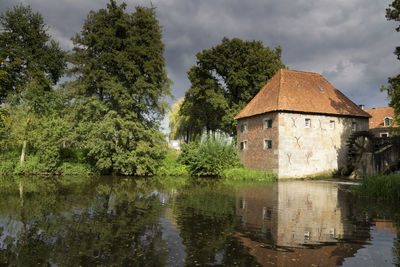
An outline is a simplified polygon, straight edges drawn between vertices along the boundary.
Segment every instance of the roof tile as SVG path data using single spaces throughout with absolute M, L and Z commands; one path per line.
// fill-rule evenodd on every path
M 371 117 L 368 113 L 364 111 L 328 82 L 322 75 L 315 73 L 281 69 L 271 78 L 268 82 L 248 104 L 234 119 L 238 119 L 274 111 L 289 111 L 309 113 L 316 113 L 351 116 L 362 117 Z
M 383 108 L 378 108 L 366 110 L 371 116 L 370 120 L 369 121 L 369 128 L 372 129 L 381 128 L 385 128 L 384 124 L 384 120 L 386 117 L 395 118 L 395 116 L 394 109 L 391 107 L 385 107 Z

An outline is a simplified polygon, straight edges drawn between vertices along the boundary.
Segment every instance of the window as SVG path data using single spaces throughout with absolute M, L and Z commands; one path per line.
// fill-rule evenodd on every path
M 335 121 L 333 120 L 331 120 L 329 126 L 330 129 L 334 129 L 335 127 Z
M 263 125 L 264 129 L 266 129 L 272 128 L 272 119 L 265 119 L 264 122 L 264 127 Z
M 272 210 L 271 208 L 263 207 L 263 210 L 262 215 L 264 220 L 271 220 L 272 216 Z
M 311 120 L 307 118 L 305 120 L 305 128 L 310 128 L 311 126 Z
M 271 149 L 272 147 L 272 140 L 264 139 L 264 149 Z
M 389 117 L 385 117 L 384 120 L 384 127 L 389 127 L 391 126 L 393 122 L 393 118 Z
M 352 122 L 352 131 L 356 131 L 357 130 L 357 126 L 356 122 Z
M 384 133 L 380 133 L 380 137 L 387 137 L 390 135 L 386 132 Z
M 243 150 L 247 149 L 248 148 L 247 144 L 247 140 L 243 140 L 245 141 L 240 142 L 240 149 Z
M 239 203 L 240 209 L 245 209 L 247 207 L 247 203 L 245 199 L 240 199 Z
M 242 134 L 243 132 L 247 132 L 248 130 L 248 126 L 247 122 L 243 122 L 241 125 L 241 130 Z

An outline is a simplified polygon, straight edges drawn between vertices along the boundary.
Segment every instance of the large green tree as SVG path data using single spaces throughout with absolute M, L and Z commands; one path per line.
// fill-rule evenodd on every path
M 388 86 L 382 87 L 382 91 L 383 90 L 387 91 L 390 102 L 390 106 L 394 108 L 396 116 L 396 119 L 399 123 L 400 119 L 400 73 L 396 76 L 388 78 Z M 386 10 L 386 16 L 387 20 L 392 20 L 398 22 L 400 21 L 400 0 L 394 0 L 389 6 Z M 400 45 L 395 49 L 394 53 L 400 61 Z M 396 29 L 397 32 L 400 32 L 400 24 Z
M 153 173 L 157 160 L 162 156 L 165 143 L 161 134 L 158 129 L 160 121 L 166 111 L 168 105 L 161 100 L 170 94 L 170 82 L 166 73 L 165 61 L 163 56 L 164 48 L 161 38 L 161 29 L 156 18 L 155 9 L 138 6 L 132 14 L 125 13 L 126 4 L 117 5 L 115 1 L 111 0 L 105 9 L 90 12 L 83 26 L 82 31 L 73 37 L 74 46 L 70 61 L 73 65 L 71 72 L 77 79 L 65 86 L 73 102 L 74 120 L 78 122 L 75 128 L 77 145 L 87 148 L 90 156 L 98 169 L 105 173 L 113 172 L 128 175 L 147 175 Z
M 2 30 L 0 33 L 0 59 L 1 63 L 0 78 L 0 104 L 7 103 L 7 108 L 13 113 L 19 112 L 20 118 L 11 125 L 12 128 L 23 129 L 16 131 L 9 129 L 9 132 L 20 133 L 15 139 L 22 145 L 21 158 L 21 166 L 24 162 L 26 149 L 30 131 L 33 127 L 32 122 L 47 116 L 51 111 L 54 100 L 55 93 L 53 87 L 58 81 L 63 74 L 66 66 L 65 58 L 66 54 L 50 36 L 47 32 L 48 28 L 44 23 L 41 14 L 33 12 L 29 6 L 18 5 L 0 15 L 0 23 Z
M 44 23 L 41 14 L 33 12 L 29 6 L 18 5 L 0 15 L 0 24 L 2 28 L 0 35 L 0 59 L 1 63 L 0 82 L 0 104 L 4 102 L 6 96 L 16 96 L 19 98 L 25 97 L 24 101 L 30 101 L 29 97 L 33 97 L 38 92 L 30 93 L 27 89 L 50 90 L 63 74 L 66 65 L 65 60 L 65 52 L 61 50 L 58 44 L 53 40 L 47 32 L 48 28 Z M 34 83 L 41 86 L 37 89 Z
M 235 133 L 236 124 L 234 117 L 257 93 L 262 87 L 280 68 L 286 67 L 281 61 L 281 48 L 279 47 L 272 49 L 265 47 L 261 41 L 244 41 L 237 38 L 231 39 L 223 38 L 222 43 L 210 49 L 204 50 L 196 55 L 197 59 L 197 63 L 188 72 L 188 77 L 191 83 L 191 86 L 185 95 L 185 100 L 182 106 L 181 114 L 189 117 L 192 123 L 192 129 L 197 134 L 204 130 L 211 131 L 222 130 L 231 133 Z

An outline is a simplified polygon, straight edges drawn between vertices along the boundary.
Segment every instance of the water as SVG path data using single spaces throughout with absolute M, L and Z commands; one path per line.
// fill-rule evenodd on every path
M 398 266 L 400 262 L 400 214 L 396 205 L 352 198 L 348 191 L 351 184 L 332 181 L 287 181 L 265 184 L 247 184 L 212 180 L 162 179 L 137 180 L 117 177 L 77 178 L 33 178 L 29 177 L 10 182 L 2 182 L 0 189 L 0 266 L 203 266 L 207 265 L 228 266 Z

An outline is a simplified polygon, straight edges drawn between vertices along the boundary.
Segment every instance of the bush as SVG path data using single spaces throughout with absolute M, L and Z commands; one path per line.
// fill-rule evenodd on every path
M 62 164 L 58 169 L 59 174 L 64 175 L 89 175 L 94 173 L 90 165 L 82 163 L 76 163 L 66 162 Z
M 276 181 L 277 177 L 275 173 L 256 170 L 252 170 L 245 168 L 232 168 L 228 169 L 223 170 L 223 177 L 224 177 L 231 180 L 245 180 L 264 181 Z
M 178 161 L 178 158 L 180 153 L 177 151 L 170 149 L 167 152 L 165 157 L 157 168 L 154 174 L 154 175 L 159 176 L 184 176 L 189 174 L 187 169 L 185 165 Z
M 46 164 L 40 162 L 40 160 L 39 156 L 34 155 L 28 155 L 25 160 L 24 164 L 21 166 L 18 161 L 18 163 L 14 171 L 14 174 L 21 175 L 30 175 L 49 174 L 48 169 L 46 165 Z
M 230 168 L 241 166 L 237 155 L 236 148 L 233 144 L 228 144 L 228 142 L 222 138 L 214 138 L 208 137 L 202 142 L 195 141 L 188 144 L 184 144 L 180 147 L 182 151 L 178 161 L 187 166 L 189 173 L 196 176 L 222 176 L 224 170 Z

